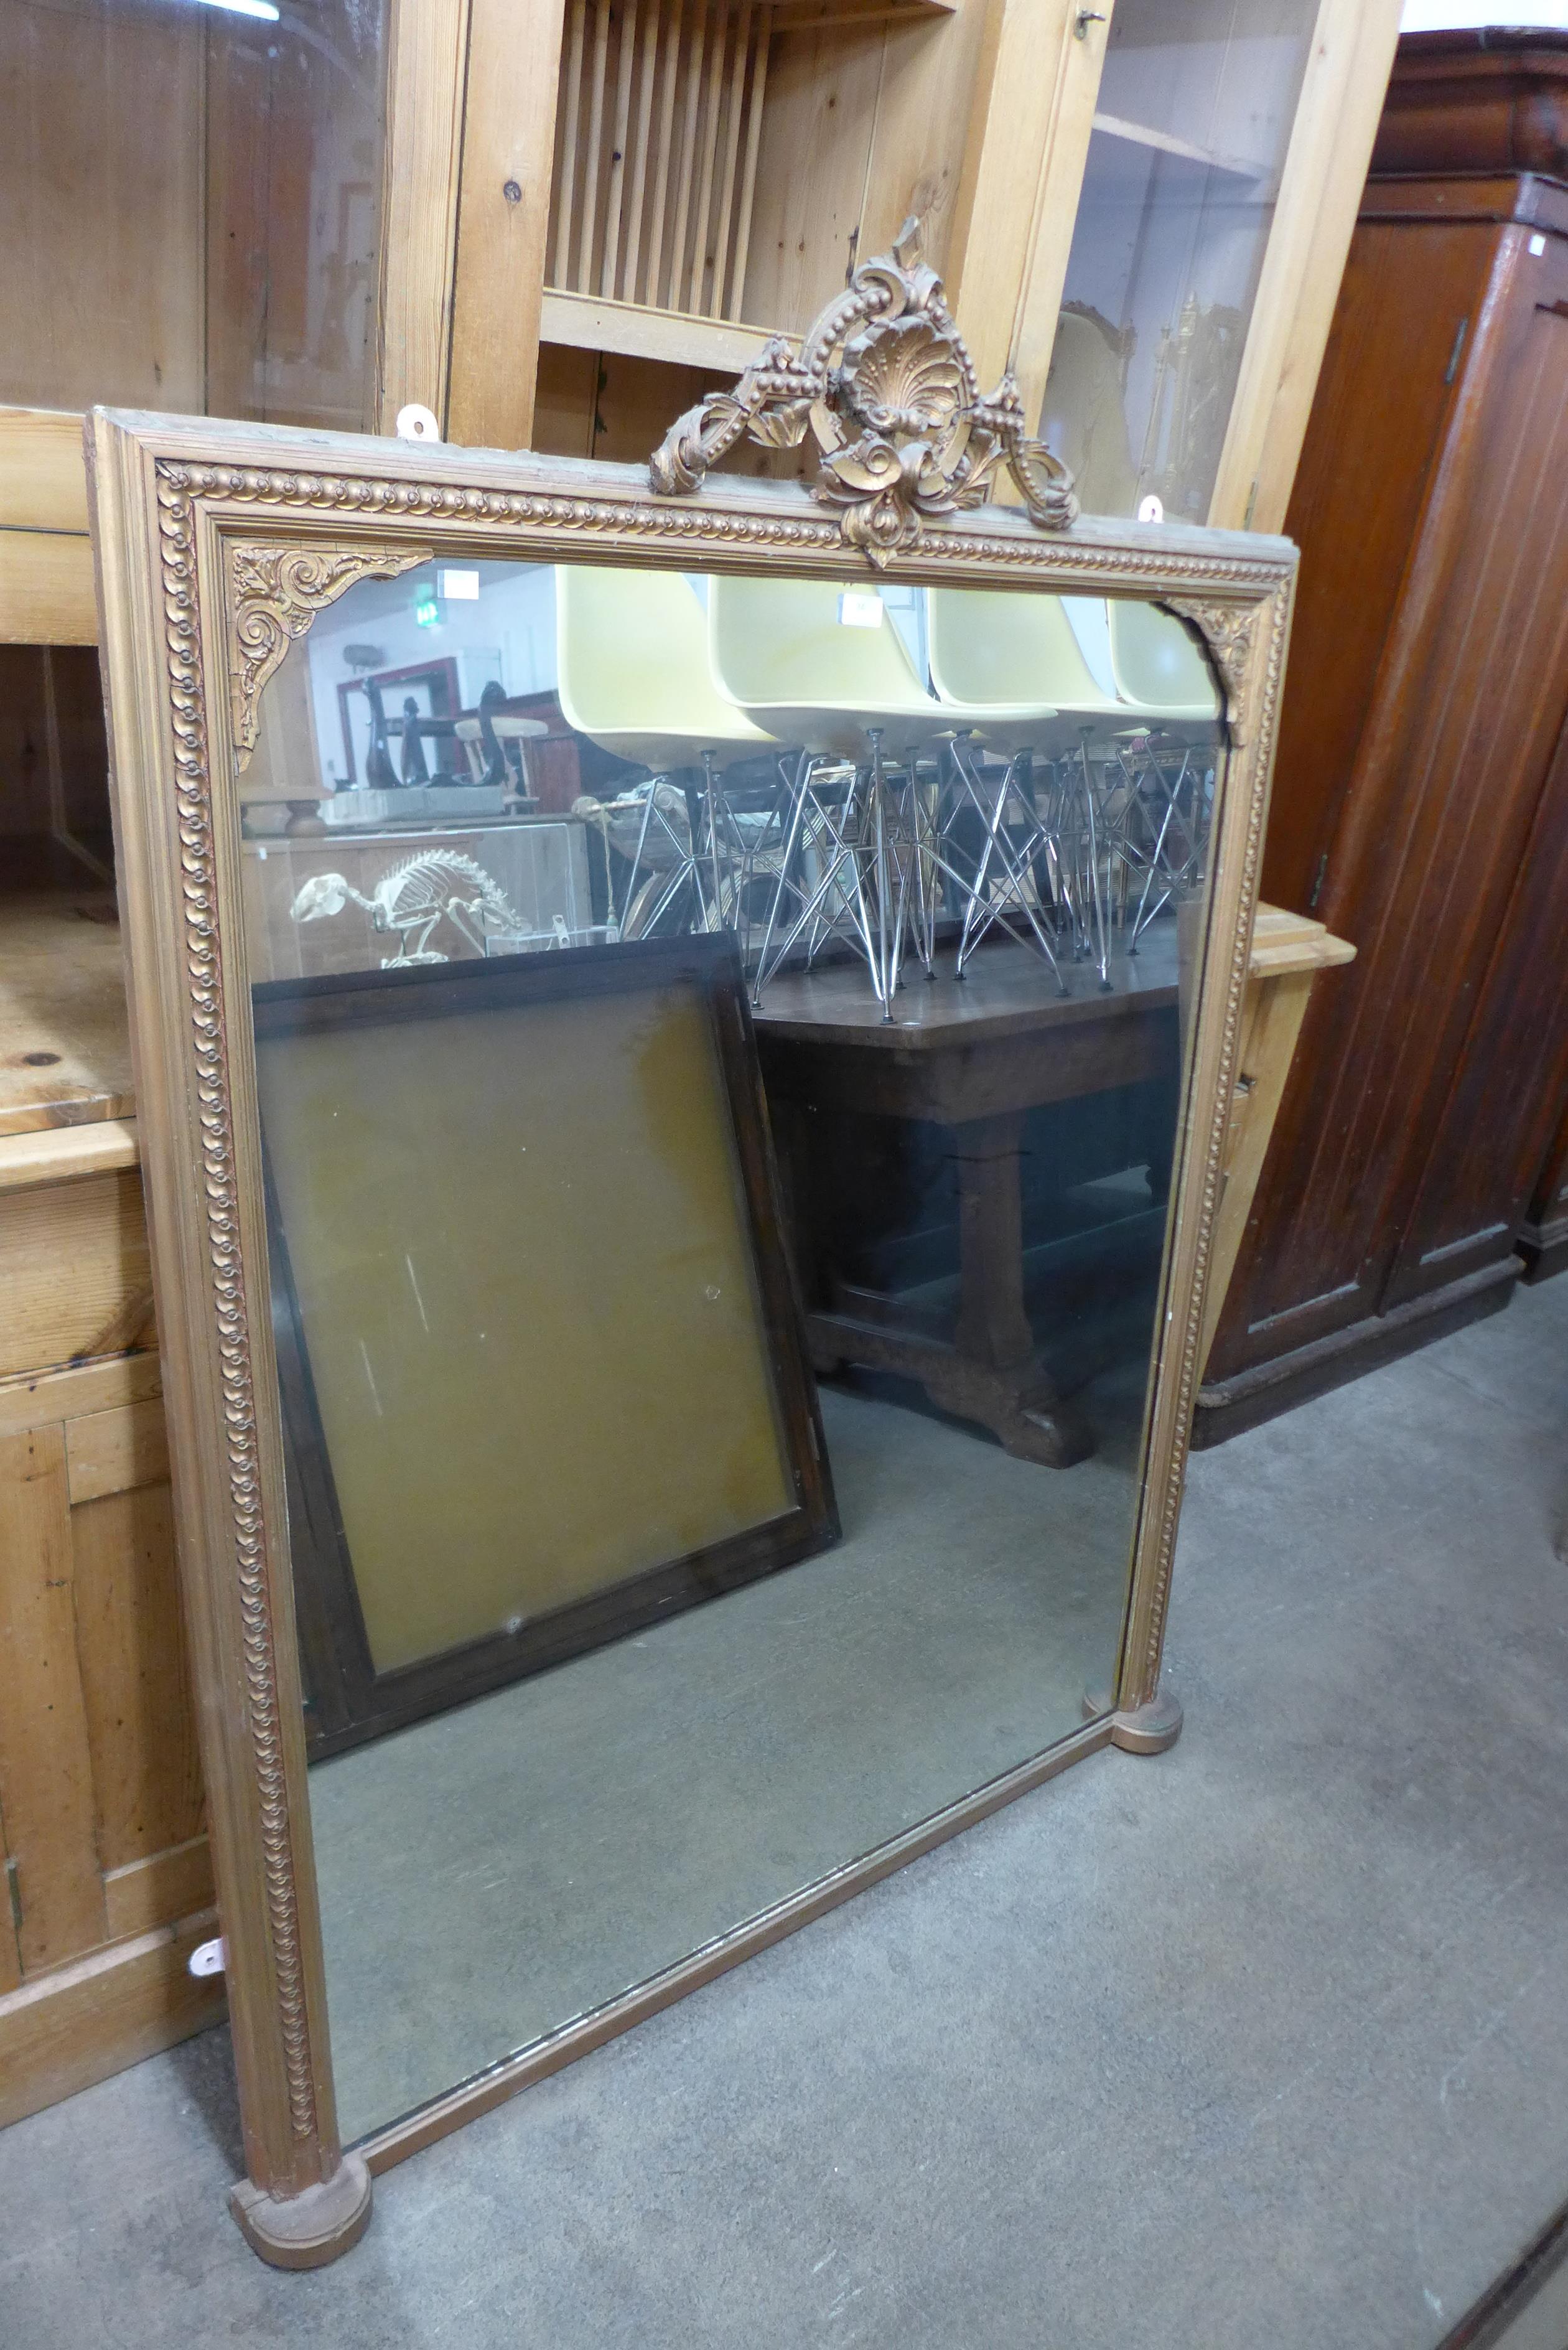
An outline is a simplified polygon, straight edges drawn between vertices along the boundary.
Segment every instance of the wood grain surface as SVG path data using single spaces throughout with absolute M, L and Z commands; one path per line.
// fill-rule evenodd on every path
M 1498 209 L 1493 182 L 1373 182 L 1357 230 L 1289 520 L 1304 553 L 1264 876 L 1265 891 L 1355 941 L 1357 964 L 1314 995 L 1210 1363 L 1203 1414 L 1220 1415 L 1277 1377 L 1282 1403 L 1297 1369 L 1316 1381 L 1332 1340 L 1342 1378 L 1386 1349 L 1393 1314 L 1407 1345 L 1419 1342 L 1423 1311 L 1495 1310 L 1514 1271 L 1513 1243 L 1568 1091 L 1568 983 L 1556 943 L 1567 920 L 1568 535 L 1563 531 L 1561 485 L 1568 462 L 1568 236 L 1531 232 L 1540 182 L 1512 183 L 1513 219 L 1445 217 L 1442 195 L 1472 214 Z
M 0 1814 L 20 1906 L 19 1947 L 25 1973 L 60 1963 L 108 1939 L 84 1697 L 76 1641 L 73 1555 L 64 1441 L 57 1427 L 0 1438 L 0 1554 L 8 1563 L 0 1592 L 0 1643 L 6 1659 L 6 1702 L 0 1715 Z
M 134 1107 L 124 961 L 111 902 L 100 893 L 79 898 L 12 899 L 0 905 L 0 1136 L 130 1116 Z

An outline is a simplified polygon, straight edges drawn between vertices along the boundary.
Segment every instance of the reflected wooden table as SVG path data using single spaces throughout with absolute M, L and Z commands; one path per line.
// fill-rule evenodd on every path
M 917 967 L 895 997 L 895 1019 L 884 1023 L 862 964 L 846 963 L 774 980 L 754 1016 L 759 1051 L 791 1204 L 813 1358 L 820 1372 L 853 1364 L 912 1377 L 938 1407 L 991 1428 L 1011 1453 L 1051 1466 L 1068 1466 L 1092 1450 L 1092 1439 L 1044 1370 L 1026 1308 L 1021 1157 L 1024 1122 L 1031 1110 L 1171 1074 L 1179 1053 L 1174 923 L 1147 932 L 1137 957 L 1113 957 L 1109 993 L 1092 966 L 1064 966 L 1071 993 L 1062 998 L 1049 970 L 1031 950 L 1007 943 L 981 951 L 961 983 L 952 978 L 952 955 L 939 956 L 939 976 L 929 982 Z M 813 1189 L 823 1181 L 821 1136 L 843 1114 L 925 1122 L 940 1129 L 955 1164 L 959 1232 L 957 1309 L 943 1331 L 893 1294 L 846 1287 L 822 1244 L 828 1219 L 814 1207 Z

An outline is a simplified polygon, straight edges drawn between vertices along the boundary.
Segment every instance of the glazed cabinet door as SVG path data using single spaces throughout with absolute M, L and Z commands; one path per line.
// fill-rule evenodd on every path
M 1061 303 L 1042 400 L 1028 335 L 1019 353 L 1022 386 L 1049 442 L 1075 471 L 1086 511 L 1134 515 L 1152 497 L 1170 518 L 1280 528 L 1397 36 L 1398 7 L 1311 0 L 1115 0 L 1065 270 L 1054 280 Z
M 312 0 L 308 10 L 256 0 L 6 0 L 0 11 L 0 205 L 8 229 L 0 265 L 0 644 L 85 645 L 96 641 L 97 619 L 82 450 L 81 412 L 97 402 L 354 431 L 378 430 L 381 420 L 384 133 L 389 32 L 399 0 Z M 433 0 L 408 0 L 410 15 L 427 13 Z
M 1069 258 L 1044 411 L 1048 434 L 1074 472 L 1088 511 L 1131 515 L 1152 494 L 1174 518 L 1205 520 L 1214 487 L 1318 8 L 1311 0 L 1119 0 L 1112 16 Z
M 8 232 L 0 279 L 0 402 L 62 411 L 104 402 L 361 431 L 374 419 L 377 291 L 381 244 L 384 55 L 390 0 L 316 0 L 307 13 L 255 0 L 246 12 L 174 0 L 8 0 L 0 16 L 0 186 Z

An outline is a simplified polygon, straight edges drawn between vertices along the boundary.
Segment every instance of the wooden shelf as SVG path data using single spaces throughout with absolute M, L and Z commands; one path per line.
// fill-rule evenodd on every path
M 0 406 L 0 528 L 14 531 L 61 532 L 85 536 L 89 532 L 81 412 Z
M 1236 177 L 1260 182 L 1270 178 L 1272 166 L 1216 151 L 1114 115 L 1096 111 L 1093 118 L 1093 130 L 1118 140 L 1210 169 L 1221 171 Z
M 97 619 L 80 413 L 0 406 L 0 642 L 78 644 L 96 641 Z
M 129 1118 L 134 1107 L 123 960 L 112 899 L 105 891 L 8 899 L 0 908 L 0 1135 L 21 1135 Z
M 772 31 L 836 30 L 842 26 L 940 19 L 956 12 L 960 0 L 775 0 L 771 17 Z
M 774 329 L 670 311 L 591 296 L 547 289 L 542 299 L 540 334 L 544 342 L 715 369 L 723 373 L 737 373 L 759 356 Z

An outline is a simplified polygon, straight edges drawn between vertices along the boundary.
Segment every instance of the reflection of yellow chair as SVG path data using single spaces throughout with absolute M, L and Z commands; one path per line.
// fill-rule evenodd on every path
M 1111 599 L 1108 607 L 1111 662 L 1116 686 L 1131 715 L 1169 723 L 1213 724 L 1222 714 L 1220 699 L 1211 673 L 1195 641 L 1181 622 L 1147 601 Z
M 625 935 L 649 935 L 671 919 L 681 927 L 711 928 L 734 918 L 749 877 L 753 844 L 742 837 L 718 776 L 725 767 L 775 748 L 771 739 L 715 691 L 710 675 L 703 611 L 691 584 L 677 572 L 561 566 L 556 569 L 557 696 L 568 724 L 608 752 L 649 769 L 655 780 L 641 787 L 632 805 L 615 803 L 635 817 L 635 833 L 618 922 Z M 707 772 L 703 790 L 689 792 L 657 779 L 700 766 Z M 605 816 L 607 843 L 614 838 L 612 818 Z
M 929 649 L 932 681 L 940 699 L 976 724 L 987 742 L 1044 748 L 1068 747 L 1077 728 L 1102 718 L 1127 715 L 1123 704 L 1095 683 L 1059 597 L 1041 593 L 933 588 L 928 598 Z
M 968 723 L 927 693 L 888 611 L 877 603 L 868 627 L 845 619 L 834 583 L 723 576 L 708 584 L 709 655 L 716 688 L 754 721 L 800 753 L 794 778 L 779 812 L 778 873 L 757 964 L 757 993 L 797 944 L 815 953 L 830 935 L 847 939 L 865 957 L 885 1013 L 897 983 L 906 931 L 912 923 L 917 949 L 928 961 L 935 915 L 934 786 L 914 773 L 913 756 Z M 875 595 L 861 580 L 854 588 L 861 599 Z
M 840 589 L 830 582 L 717 576 L 709 581 L 708 641 L 712 677 L 721 693 L 774 736 L 814 754 L 865 760 L 870 729 L 880 729 L 886 753 L 897 756 L 970 722 L 943 708 L 925 691 L 890 615 L 876 627 L 846 625 L 840 617 Z
M 561 566 L 556 571 L 557 694 L 566 723 L 606 750 L 659 775 L 701 764 L 703 752 L 711 753 L 717 766 L 767 752 L 772 739 L 713 688 L 701 606 L 689 580 L 676 572 Z

